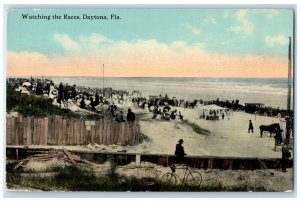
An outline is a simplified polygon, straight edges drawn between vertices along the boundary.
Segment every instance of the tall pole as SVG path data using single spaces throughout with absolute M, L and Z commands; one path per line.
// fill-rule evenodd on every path
M 287 107 L 288 113 L 290 113 L 291 107 L 291 37 L 289 37 L 289 42 L 288 57 L 288 87 L 287 102 Z
M 104 63 L 103 65 L 103 100 L 104 98 Z

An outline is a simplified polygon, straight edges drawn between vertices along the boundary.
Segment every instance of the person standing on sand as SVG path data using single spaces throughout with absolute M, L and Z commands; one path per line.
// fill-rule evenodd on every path
M 176 158 L 176 163 L 181 164 L 183 161 L 185 155 L 187 155 L 184 151 L 184 147 L 182 145 L 184 141 L 182 140 L 184 139 L 180 139 L 178 142 L 178 144 L 176 144 L 176 148 L 175 152 Z
M 250 133 L 250 129 L 253 134 L 253 125 L 251 120 L 249 120 L 249 122 L 248 133 Z
M 135 120 L 135 113 L 133 112 L 132 111 L 129 107 L 127 115 L 127 121 L 130 122 L 134 122 Z
M 290 149 L 288 144 L 288 140 L 287 142 L 286 140 L 282 148 L 282 157 L 281 164 L 282 172 L 287 172 L 287 170 L 286 169 L 288 165 L 288 161 L 291 156 Z

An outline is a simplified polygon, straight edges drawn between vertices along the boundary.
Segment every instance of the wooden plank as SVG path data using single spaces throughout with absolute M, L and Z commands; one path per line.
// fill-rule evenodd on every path
M 28 145 L 27 144 L 27 135 L 28 121 L 27 122 L 28 118 L 26 117 L 24 117 L 23 120 L 23 135 L 22 139 L 24 139 L 22 141 L 24 146 Z
M 43 143 L 43 145 L 47 145 L 48 137 L 48 118 L 44 118 L 43 122 L 44 120 L 44 126 L 43 124 L 44 128 Z
M 121 135 L 122 131 L 122 124 L 118 124 L 118 126 L 116 132 L 116 142 L 121 145 L 122 143 L 122 139 L 121 137 L 122 133 Z
M 126 123 L 130 126 L 129 127 L 131 135 L 131 145 L 135 145 L 136 134 L 135 131 L 136 129 L 134 123 L 130 122 L 131 123 Z
M 18 145 L 22 145 L 23 139 L 23 117 L 21 116 L 20 115 L 17 119 L 17 129 L 16 140 L 16 144 Z
M 116 144 L 118 139 L 117 138 L 117 134 L 118 128 L 120 124 L 120 123 L 115 122 L 111 122 L 112 127 L 111 128 L 111 138 L 112 144 Z
M 128 140 L 128 144 L 131 145 L 132 145 L 132 140 L 133 136 L 132 138 L 132 132 L 130 128 L 128 123 L 124 124 L 126 125 L 126 132 Z
M 63 151 L 67 157 L 76 168 L 80 168 L 79 167 L 75 161 L 73 159 L 69 153 L 64 149 L 63 150 Z
M 77 144 L 80 145 L 82 144 L 82 135 L 83 131 L 82 126 L 83 125 L 81 120 L 78 120 L 78 127 L 79 125 L 78 130 L 78 139 Z
M 139 139 L 141 134 L 140 129 L 140 124 L 139 123 L 135 123 L 136 127 L 136 135 L 137 133 L 136 138 L 136 144 L 140 143 L 139 142 Z
M 56 124 L 59 124 L 56 126 L 58 129 L 58 136 L 55 138 L 57 138 L 56 143 L 57 141 L 57 145 L 66 145 L 66 127 L 65 129 L 64 127 L 64 121 L 63 117 L 59 116 L 56 117 L 57 121 Z M 65 130 L 64 132 L 64 128 Z
M 41 131 L 42 133 L 41 128 L 41 120 L 39 117 L 37 120 L 37 130 L 36 139 L 36 143 L 37 145 L 41 145 L 41 141 L 40 143 L 41 137 Z
M 11 145 L 11 124 L 10 121 L 11 123 L 11 118 L 10 117 L 6 117 L 6 145 Z
M 85 131 L 84 125 L 84 121 L 80 120 L 80 131 L 79 144 L 82 145 L 84 144 L 84 129 Z
M 70 143 L 70 120 L 66 119 L 66 131 L 65 135 L 66 139 L 65 137 L 66 142 L 65 145 L 69 145 Z
M 78 127 L 79 129 L 78 124 L 78 120 L 73 120 L 73 143 L 71 144 L 76 145 L 77 145 L 77 141 Z
M 73 145 L 75 145 L 75 141 L 76 137 L 75 139 L 74 125 L 75 120 L 73 119 L 71 119 L 71 126 L 70 124 L 71 129 L 70 134 L 71 132 L 71 138 L 70 143 Z
M 36 145 L 40 145 L 40 141 L 41 137 L 40 138 L 41 134 L 41 120 L 39 117 L 37 120 L 37 126 L 36 141 Z
M 54 145 L 55 143 L 55 120 L 54 116 L 48 116 L 48 127 L 47 142 L 48 145 Z
M 63 119 L 62 122 L 61 134 L 59 140 L 59 145 L 67 145 L 67 120 Z
M 38 120 L 35 118 L 33 118 L 34 122 L 33 128 L 34 126 L 33 137 L 33 144 L 36 145 L 37 145 L 37 140 L 38 126 L 37 128 L 38 124 Z
M 109 144 L 109 138 L 108 134 L 109 126 L 107 118 L 105 121 L 104 119 L 104 144 L 107 145 Z
M 110 121 L 108 121 L 107 124 L 108 124 L 107 129 L 107 142 L 108 140 L 107 144 L 109 145 L 112 144 L 111 137 L 111 131 L 112 125 Z
M 39 136 L 38 140 L 38 144 L 41 145 L 42 144 L 42 140 L 43 138 L 42 139 L 43 133 L 43 119 L 40 118 L 39 121 L 39 131 L 38 138 Z
M 104 134 L 104 123 L 103 119 L 100 121 L 99 122 L 100 127 L 99 130 L 100 128 L 99 135 L 99 144 L 103 144 Z
M 90 140 L 91 144 L 94 144 L 95 142 L 95 126 L 91 126 L 91 128 L 90 132 L 91 136 Z
M 99 121 L 96 121 L 94 128 L 95 126 L 95 143 L 100 144 L 99 141 L 100 143 L 100 126 Z
M 102 132 L 101 137 L 102 135 L 101 140 L 102 138 L 102 144 L 106 144 L 106 122 L 104 118 L 102 121 Z
M 27 126 L 26 131 L 27 129 L 26 134 L 26 141 L 27 141 L 26 145 L 29 146 L 32 144 L 32 128 L 31 123 L 32 119 L 31 117 L 27 117 Z
M 66 122 L 66 145 L 70 145 L 71 141 L 70 142 L 71 138 L 71 125 L 70 127 L 71 123 L 72 125 L 71 120 L 67 119 Z
M 70 121 L 70 144 L 73 145 L 74 145 L 75 134 L 74 131 L 74 121 L 72 118 Z
M 38 140 L 38 144 L 41 145 L 42 143 L 43 129 L 42 125 L 43 123 L 43 119 L 39 118 L 39 131 L 38 138 L 39 136 Z
M 52 116 L 51 119 L 51 144 L 53 144 L 53 145 L 57 144 L 57 139 L 55 139 L 59 137 L 57 136 L 56 135 L 56 130 L 55 132 L 56 126 L 56 116 Z
M 60 131 L 61 133 L 60 128 L 59 116 L 55 116 L 54 119 L 55 126 L 54 131 L 54 136 L 53 140 L 54 140 L 53 144 L 55 145 L 59 145 L 59 143 Z
M 124 123 L 123 123 L 121 127 L 121 144 L 127 144 L 126 137 L 126 127 Z
M 47 141 L 47 145 L 52 145 L 51 138 L 52 138 L 51 134 L 52 136 L 52 127 L 51 129 L 52 125 L 51 126 L 52 121 L 51 116 L 48 116 L 48 132 Z
M 11 145 L 15 145 L 15 119 L 16 118 L 12 117 L 10 119 L 10 131 Z
M 15 145 L 19 145 L 19 117 L 16 117 L 15 120 Z

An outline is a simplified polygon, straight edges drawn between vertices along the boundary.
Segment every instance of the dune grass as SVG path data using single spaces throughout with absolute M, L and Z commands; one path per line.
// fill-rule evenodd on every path
M 64 117 L 65 118 L 78 118 L 82 117 L 80 115 L 73 112 L 68 109 L 61 109 L 60 107 L 52 105 L 52 103 L 51 99 L 39 96 L 29 95 L 19 93 L 21 92 L 16 92 L 13 87 L 9 86 L 7 88 L 7 103 L 6 108 L 7 112 L 14 111 L 18 112 L 24 116 L 45 117 L 49 115 L 59 115 Z
M 194 123 L 190 122 L 187 120 L 183 120 L 182 122 L 183 124 L 188 126 L 192 128 L 195 133 L 203 135 L 210 135 L 211 133 L 209 130 L 202 128 L 198 125 Z
M 55 175 L 48 176 L 42 175 L 44 173 L 37 173 L 28 175 L 24 175 L 20 170 L 18 171 L 7 170 L 6 179 L 8 189 L 14 189 L 18 187 L 24 187 L 28 189 L 35 189 L 45 191 L 131 191 L 136 192 L 140 191 L 171 192 L 177 191 L 186 192 L 223 191 L 247 191 L 248 187 L 244 185 L 233 187 L 226 187 L 220 184 L 213 184 L 199 187 L 176 185 L 167 185 L 163 183 L 158 179 L 150 178 L 144 178 L 140 179 L 132 177 L 126 177 L 113 173 L 100 177 L 94 175 L 93 172 L 84 170 L 79 170 L 72 166 L 68 166 L 66 167 L 55 167 L 48 171 L 51 172 L 55 172 Z

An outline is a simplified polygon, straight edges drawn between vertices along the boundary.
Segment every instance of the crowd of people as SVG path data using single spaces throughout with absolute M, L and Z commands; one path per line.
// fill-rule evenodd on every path
M 81 86 L 71 85 L 60 83 L 58 86 L 54 84 L 52 80 L 48 79 L 32 78 L 28 79 L 22 78 L 9 78 L 8 83 L 14 87 L 18 91 L 25 94 L 30 94 L 47 97 L 53 100 L 53 104 L 61 107 L 62 108 L 68 108 L 72 110 L 85 109 L 99 113 L 103 113 L 114 114 L 114 110 L 118 115 L 115 104 L 122 104 L 128 108 L 131 107 L 139 107 L 143 109 L 145 113 L 153 112 L 153 119 L 164 120 L 182 120 L 183 117 L 180 111 L 170 109 L 171 107 L 194 108 L 200 106 L 214 104 L 221 107 L 225 107 L 232 110 L 246 110 L 243 105 L 239 104 L 239 100 L 233 100 L 231 101 L 218 99 L 209 101 L 197 100 L 190 100 L 178 99 L 175 97 L 170 98 L 167 94 L 165 96 L 159 95 L 160 96 L 141 97 L 141 93 L 135 93 L 138 91 L 133 91 L 131 95 L 127 91 L 121 90 L 115 90 L 111 88 L 93 88 Z M 260 106 L 257 106 L 253 113 L 266 116 L 279 116 L 283 117 L 289 114 L 286 110 L 276 108 Z M 104 106 L 109 106 L 107 110 L 103 110 Z M 131 96 L 134 94 L 139 96 Z
M 22 78 L 9 78 L 6 84 L 12 87 L 17 91 L 23 94 L 31 95 L 40 96 L 46 97 L 52 100 L 52 104 L 56 105 L 62 108 L 69 109 L 73 111 L 80 111 L 79 109 L 92 111 L 103 115 L 112 117 L 118 122 L 126 121 L 123 117 L 123 111 L 118 108 L 116 104 L 124 102 L 124 98 L 130 94 L 128 92 L 121 90 L 116 90 L 109 88 L 102 89 L 94 88 L 90 88 L 79 86 L 60 83 L 58 86 L 54 84 L 52 80 L 48 79 L 32 78 L 28 79 Z M 125 119 L 128 121 L 135 121 L 135 116 L 131 109 L 128 109 L 129 118 Z

